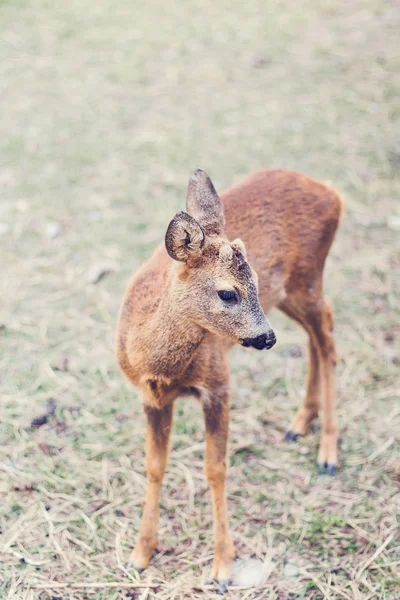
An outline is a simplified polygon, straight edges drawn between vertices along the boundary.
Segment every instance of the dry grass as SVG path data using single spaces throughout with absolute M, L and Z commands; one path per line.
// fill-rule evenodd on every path
M 153 598 L 170 599 L 214 597 L 215 590 L 199 589 L 213 557 L 210 500 L 202 468 L 204 434 L 200 406 L 186 401 L 177 405 L 172 451 L 162 501 L 159 551 L 141 579 L 123 569 L 138 528 L 145 485 L 143 442 L 144 418 L 136 392 L 123 381 L 114 360 L 113 341 L 117 309 L 128 277 L 161 238 L 170 217 L 183 205 L 187 177 L 197 165 L 208 169 L 220 190 L 252 169 L 268 166 L 293 168 L 336 185 L 347 197 L 347 214 L 329 262 L 325 288 L 335 307 L 339 355 L 339 413 L 342 435 L 342 471 L 333 479 L 317 476 L 315 465 L 320 426 L 296 446 L 282 444 L 282 435 L 304 391 L 305 335 L 277 313 L 270 316 L 280 340 L 275 350 L 264 355 L 238 349 L 232 353 L 233 381 L 229 507 L 237 555 L 265 559 L 272 570 L 263 590 L 230 590 L 229 598 L 394 600 L 400 597 L 399 478 L 399 265 L 399 122 L 398 5 L 377 0 L 280 2 L 196 1 L 147 2 L 135 8 L 133 2 L 1 0 L 0 5 L 0 184 L 0 233 L 2 272 L 0 319 L 1 420 L 0 597 L 8 600 Z M 30 422 L 48 412 L 47 422 L 33 429 Z

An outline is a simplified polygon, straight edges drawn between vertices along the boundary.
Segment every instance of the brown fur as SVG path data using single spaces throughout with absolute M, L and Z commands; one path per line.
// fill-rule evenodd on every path
M 322 409 L 322 434 L 318 463 L 332 470 L 338 462 L 337 447 L 338 432 L 335 411 L 335 355 L 332 313 L 322 294 L 322 278 L 324 263 L 335 234 L 342 210 L 342 201 L 337 192 L 310 178 L 288 171 L 261 171 L 251 175 L 222 194 L 222 204 L 207 174 L 198 169 L 188 183 L 187 213 L 178 213 L 169 226 L 164 245 L 159 246 L 130 282 L 121 310 L 117 338 L 117 356 L 121 369 L 129 380 L 141 389 L 147 415 L 147 459 L 148 487 L 139 538 L 131 560 L 139 568 L 146 567 L 157 544 L 157 526 L 160 491 L 167 458 L 169 434 L 172 420 L 172 404 L 178 396 L 192 394 L 201 400 L 205 412 L 206 435 L 205 471 L 212 491 L 214 524 L 215 550 L 212 576 L 221 580 L 228 579 L 234 552 L 228 526 L 225 489 L 229 416 L 229 372 L 227 352 L 232 343 L 273 334 L 264 313 L 276 306 L 302 326 L 308 332 L 310 354 L 306 397 L 290 427 L 289 439 L 305 434 L 310 423 Z M 229 306 L 218 297 L 218 290 L 235 290 L 241 301 Z M 236 236 L 242 238 L 229 243 Z

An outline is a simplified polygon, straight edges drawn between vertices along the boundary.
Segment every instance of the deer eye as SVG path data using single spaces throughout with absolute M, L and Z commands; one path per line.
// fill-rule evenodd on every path
M 237 301 L 237 296 L 235 292 L 236 291 L 228 290 L 219 290 L 218 293 L 219 297 L 223 300 L 227 302 L 232 302 Z

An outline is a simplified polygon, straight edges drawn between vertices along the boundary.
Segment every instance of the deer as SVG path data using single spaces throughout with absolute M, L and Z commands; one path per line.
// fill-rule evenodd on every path
M 185 211 L 177 213 L 166 230 L 165 239 L 131 279 L 120 309 L 117 330 L 117 361 L 125 377 L 140 390 L 147 419 L 146 438 L 147 489 L 138 538 L 129 563 L 140 572 L 146 568 L 157 546 L 160 493 L 168 455 L 174 401 L 180 396 L 193 396 L 201 402 L 205 420 L 205 473 L 212 495 L 214 550 L 211 579 L 219 582 L 220 590 L 225 591 L 229 583 L 235 551 L 228 525 L 226 486 L 230 395 L 228 351 L 235 344 L 259 350 L 268 350 L 276 344 L 276 336 L 266 315 L 275 306 L 298 324 L 307 332 L 309 356 L 305 397 L 283 439 L 293 443 L 306 434 L 311 422 L 321 413 L 322 430 L 317 462 L 321 471 L 332 476 L 338 466 L 338 430 L 335 400 L 335 367 L 337 362 L 333 331 L 333 313 L 323 294 L 323 269 L 343 211 L 343 201 L 338 192 L 324 184 L 298 173 L 285 170 L 260 170 L 219 195 L 206 171 L 197 168 L 189 181 Z

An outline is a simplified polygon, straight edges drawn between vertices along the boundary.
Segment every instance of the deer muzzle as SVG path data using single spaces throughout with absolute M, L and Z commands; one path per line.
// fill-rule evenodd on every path
M 242 345 L 245 347 L 252 347 L 259 350 L 268 350 L 274 346 L 276 342 L 276 337 L 274 332 L 271 329 L 268 333 L 262 334 L 254 338 L 244 338 L 242 341 Z

